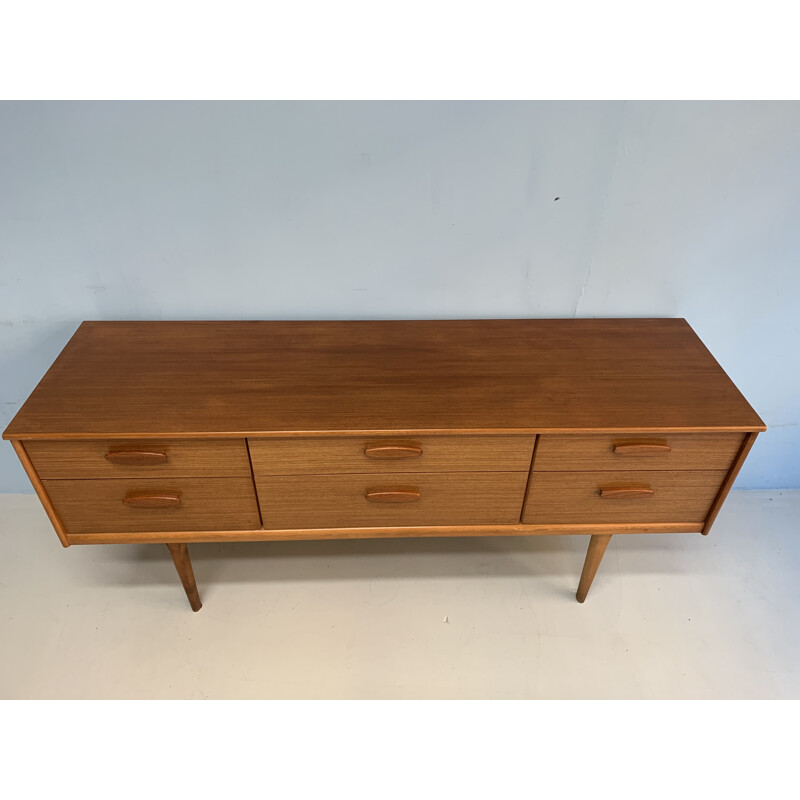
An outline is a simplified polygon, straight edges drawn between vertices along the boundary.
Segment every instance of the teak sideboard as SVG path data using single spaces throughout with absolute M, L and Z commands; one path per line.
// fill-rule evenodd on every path
M 167 544 L 193 610 L 201 607 L 186 545 L 193 542 L 379 537 L 587 534 L 591 536 L 577 595 L 583 603 L 612 534 L 708 532 L 763 423 L 684 319 L 524 319 L 508 320 L 297 322 L 83 322 L 3 434 L 13 445 L 63 545 L 147 542 Z

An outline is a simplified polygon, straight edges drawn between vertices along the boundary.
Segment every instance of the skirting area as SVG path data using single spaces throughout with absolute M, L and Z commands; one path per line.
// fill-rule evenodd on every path
M 74 546 L 64 551 L 34 495 L 0 495 L 0 698 L 582 698 L 800 698 L 800 536 L 800 491 L 733 492 L 708 538 L 693 533 L 614 537 L 584 606 L 573 599 L 589 537 L 357 540 L 193 545 L 192 561 L 205 608 L 198 615 L 190 612 L 165 545 Z

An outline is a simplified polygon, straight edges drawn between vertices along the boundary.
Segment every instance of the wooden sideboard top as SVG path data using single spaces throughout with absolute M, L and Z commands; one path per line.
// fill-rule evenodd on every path
M 439 432 L 564 432 L 713 430 L 764 431 L 764 424 L 684 319 L 525 319 L 521 320 L 249 322 L 83 322 L 4 433 L 4 438 L 134 437 L 146 435 L 174 437 L 288 434 Z

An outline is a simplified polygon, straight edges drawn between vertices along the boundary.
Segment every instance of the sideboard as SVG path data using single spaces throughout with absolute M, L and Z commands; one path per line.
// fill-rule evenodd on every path
M 162 543 L 168 547 L 193 610 L 201 606 L 186 544 L 198 542 L 386 537 L 588 534 L 590 541 L 576 596 L 583 603 L 612 534 L 708 532 L 763 423 L 684 319 L 520 319 L 510 320 L 389 321 L 83 322 L 5 430 L 62 544 Z

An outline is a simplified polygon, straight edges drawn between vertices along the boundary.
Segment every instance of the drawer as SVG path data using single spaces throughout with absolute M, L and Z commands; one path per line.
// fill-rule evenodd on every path
M 534 471 L 629 470 L 712 470 L 729 468 L 743 443 L 744 433 L 700 433 L 661 436 L 635 435 L 544 435 L 539 437 L 533 467 Z
M 217 478 L 211 479 L 177 478 L 168 479 L 46 480 L 44 485 L 56 511 L 69 534 L 84 533 L 238 530 L 260 529 L 260 519 L 251 478 Z
M 256 484 L 265 529 L 420 526 L 518 523 L 528 475 L 524 473 L 466 473 L 458 474 L 388 473 L 379 476 L 360 474 L 312 476 L 256 476 Z
M 529 471 L 535 436 L 513 435 L 445 436 L 414 437 L 365 437 L 274 438 L 250 438 L 248 442 L 255 476 L 348 473 L 365 474 L 380 473 L 433 473 L 483 471 Z
M 727 474 L 727 470 L 703 471 L 678 472 L 656 471 L 606 471 L 563 473 L 556 472 L 534 473 L 531 478 L 523 519 L 524 524 L 613 523 L 655 523 L 659 522 L 692 523 L 702 524 Z
M 179 477 L 250 477 L 250 468 L 245 439 L 215 440 L 172 440 L 142 439 L 133 441 L 127 440 L 27 441 L 25 448 L 41 479 L 113 478 L 174 476 Z

